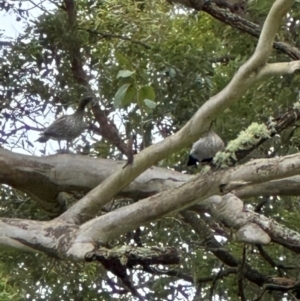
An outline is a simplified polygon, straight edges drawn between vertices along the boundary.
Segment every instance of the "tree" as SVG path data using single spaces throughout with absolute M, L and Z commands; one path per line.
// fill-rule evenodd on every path
M 3 2 L 0 7 L 24 23 L 24 32 L 14 40 L 1 36 L 1 132 L 0 167 L 2 215 L 0 220 L 3 298 L 39 300 L 182 300 L 296 300 L 299 294 L 297 255 L 300 251 L 297 211 L 298 207 L 300 162 L 298 120 L 300 116 L 298 71 L 300 67 L 299 36 L 299 3 L 291 0 L 259 1 L 246 4 L 221 1 L 88 1 L 65 0 L 60 3 L 41 3 L 30 1 L 31 6 L 27 9 Z M 86 113 L 87 131 L 73 143 L 72 153 L 63 153 L 54 143 L 45 147 L 33 141 L 46 125 L 69 107 L 76 109 L 81 95 L 92 92 L 94 100 Z M 217 154 L 209 167 L 187 168 L 186 163 L 190 145 L 206 134 L 211 127 L 228 143 L 225 151 Z M 31 19 L 31 8 L 40 10 L 39 17 Z

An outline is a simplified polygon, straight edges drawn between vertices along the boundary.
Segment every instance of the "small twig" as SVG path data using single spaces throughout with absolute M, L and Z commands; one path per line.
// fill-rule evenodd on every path
M 219 271 L 215 277 L 214 278 L 211 285 L 210 292 L 210 300 L 213 301 L 214 298 L 213 297 L 214 290 L 216 285 L 217 281 L 220 277 L 219 277 L 223 270 L 224 266 L 224 264 L 222 264 Z
M 269 197 L 264 197 L 263 200 L 258 203 L 254 210 L 254 212 L 259 213 L 260 213 L 261 210 L 264 205 L 269 201 Z
M 108 278 L 106 280 L 108 284 L 111 288 L 113 292 L 114 293 L 122 295 L 127 294 L 129 292 L 128 289 L 119 289 L 116 287 L 117 285 L 112 279 Z
M 141 233 L 141 229 L 139 226 L 135 231 L 133 235 L 133 238 L 138 247 L 142 247 Z
M 246 247 L 244 243 L 243 249 L 243 253 L 241 262 L 239 266 L 239 271 L 237 275 L 238 289 L 238 294 L 241 300 L 241 301 L 245 301 L 247 300 L 245 295 L 244 288 L 244 279 L 243 272 L 245 264 L 246 256 Z
M 126 152 L 127 160 L 126 164 L 123 167 L 123 169 L 127 166 L 133 163 L 134 158 L 134 154 L 137 154 L 137 149 L 136 134 L 134 134 L 130 136 L 128 140 Z
M 287 266 L 280 264 L 276 263 L 272 258 L 264 249 L 261 245 L 256 245 L 256 247 L 258 250 L 263 259 L 265 259 L 273 268 L 277 268 L 279 273 L 279 276 L 283 277 L 283 273 L 281 273 L 281 269 L 286 270 L 290 270 L 297 269 L 299 268 L 295 265 L 291 266 Z
M 49 14 L 49 11 L 48 11 L 41 6 L 40 5 L 47 0 L 44 0 L 37 4 L 32 1 L 33 0 L 27 0 L 34 6 L 28 9 L 25 10 L 28 11 L 32 9 L 37 8 L 43 11 L 48 14 Z
M 155 268 L 148 266 L 144 265 L 143 267 L 143 271 L 147 272 L 154 275 L 166 275 L 178 278 L 188 282 L 193 283 L 194 282 L 194 278 L 191 276 L 187 274 L 181 272 L 175 269 L 165 271 L 159 270 Z
M 121 278 L 122 283 L 124 284 L 126 288 L 128 288 L 132 295 L 137 298 L 141 301 L 145 301 L 148 299 L 146 299 L 141 295 L 139 293 L 135 287 L 130 280 L 127 274 L 125 277 Z
M 92 34 L 97 35 L 103 38 L 118 38 L 123 40 L 130 41 L 132 43 L 140 45 L 147 49 L 151 49 L 152 47 L 140 41 L 132 39 L 128 37 L 121 35 L 109 33 L 104 33 L 98 32 L 94 30 L 88 29 L 78 28 L 84 30 Z

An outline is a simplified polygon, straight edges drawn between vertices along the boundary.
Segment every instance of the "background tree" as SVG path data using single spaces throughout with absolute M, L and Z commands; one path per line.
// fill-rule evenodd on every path
M 65 0 L 61 2 L 46 1 L 41 3 L 34 1 L 16 3 L 0 2 L 0 8 L 22 22 L 24 30 L 15 40 L 1 34 L 0 85 L 0 143 L 1 216 L 0 225 L 2 299 L 57 300 L 242 300 L 292 300 L 299 296 L 297 255 L 300 251 L 298 208 L 300 162 L 298 120 L 300 115 L 299 106 L 299 68 L 299 3 L 290 0 L 237 2 L 239 10 L 226 5 L 227 1 L 81 1 Z M 93 93 L 94 99 L 86 115 L 88 129 L 73 145 L 73 154 L 62 154 L 55 142 L 44 146 L 34 142 L 41 131 L 66 109 L 76 109 L 82 94 Z M 214 130 L 228 143 L 226 151 L 217 155 L 210 169 L 188 169 L 186 165 L 190 145 L 206 133 L 213 123 Z

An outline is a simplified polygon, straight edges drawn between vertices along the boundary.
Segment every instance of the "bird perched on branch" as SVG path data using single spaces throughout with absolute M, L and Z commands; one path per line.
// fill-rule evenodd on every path
M 189 159 L 187 165 L 189 166 L 196 165 L 197 162 L 203 163 L 207 163 L 211 162 L 213 158 L 218 151 L 220 151 L 224 150 L 225 146 L 223 141 L 222 140 L 213 130 L 209 130 L 209 131 L 206 136 L 199 139 L 198 141 L 194 143 L 190 152 Z
M 77 109 L 74 113 L 70 115 L 66 115 L 62 116 L 56 120 L 47 128 L 42 132 L 40 138 L 35 141 L 43 143 L 49 140 L 49 139 L 61 141 L 62 140 L 66 140 L 67 144 L 76 138 L 85 130 L 86 126 L 85 122 L 83 120 L 84 111 L 86 106 L 93 98 L 92 96 L 86 96 L 81 99 Z

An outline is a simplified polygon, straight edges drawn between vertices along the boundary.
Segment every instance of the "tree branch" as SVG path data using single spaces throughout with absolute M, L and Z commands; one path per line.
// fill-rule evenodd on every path
M 104 243 L 122 234 L 132 230 L 143 224 L 157 219 L 197 203 L 201 203 L 210 197 L 224 194 L 241 187 L 254 184 L 291 176 L 299 174 L 300 170 L 300 154 L 297 154 L 278 158 L 253 160 L 243 165 L 225 170 L 213 172 L 197 175 L 188 182 L 179 187 L 158 194 L 104 215 L 94 219 L 82 225 L 80 229 L 82 237 L 89 237 L 96 241 Z M 260 221 L 255 221 L 261 228 L 271 236 L 273 241 L 285 244 L 282 234 L 278 229 L 278 234 L 269 233 L 270 229 L 265 225 L 264 228 L 260 223 Z M 298 241 L 293 238 L 292 243 L 295 251 L 298 247 Z M 70 212 L 66 212 L 61 218 L 67 217 Z M 298 237 L 296 231 L 294 237 Z
M 84 29 L 88 32 L 92 34 L 96 35 L 100 37 L 109 39 L 116 38 L 123 40 L 129 41 L 134 44 L 137 44 L 144 47 L 146 49 L 151 49 L 151 46 L 148 45 L 140 41 L 136 40 L 133 39 L 122 35 L 114 34 L 106 32 L 107 33 L 99 32 L 94 30 L 88 29 Z
M 281 75 L 290 74 L 294 73 L 295 71 L 300 69 L 300 61 L 298 60 L 296 61 L 295 61 L 279 63 L 266 64 L 261 70 L 261 76 L 277 75 Z
M 116 195 L 120 191 L 136 178 L 139 175 L 158 161 L 187 146 L 197 139 L 208 130 L 212 121 L 225 109 L 245 93 L 247 89 L 253 85 L 260 77 L 258 71 L 266 64 L 270 54 L 274 37 L 280 26 L 282 16 L 292 4 L 293 0 L 277 0 L 272 7 L 265 23 L 256 49 L 252 57 L 240 68 L 231 81 L 221 92 L 211 98 L 202 106 L 185 126 L 175 134 L 154 145 L 147 148 L 137 155 L 135 157 L 134 163 L 115 173 L 90 192 L 61 217 L 79 225 L 88 220 Z
M 124 266 L 130 268 L 137 265 L 146 265 L 161 264 L 165 265 L 178 264 L 180 259 L 177 250 L 174 248 L 168 247 L 164 248 L 160 247 L 154 247 L 148 248 L 128 246 L 121 246 L 123 247 L 113 249 L 101 248 L 92 252 L 86 253 L 86 261 L 96 261 L 103 262 L 118 261 Z
M 214 234 L 204 221 L 198 217 L 196 213 L 186 211 L 182 211 L 180 214 L 184 217 L 185 222 L 187 222 L 198 235 L 200 239 L 203 243 L 207 250 L 211 252 L 222 262 L 228 266 L 236 269 L 231 272 L 235 273 L 239 272 L 238 271 L 239 261 L 218 242 L 215 238 Z M 260 273 L 245 262 L 245 267 L 242 272 L 244 277 L 248 280 L 260 286 L 269 281 L 269 277 Z

